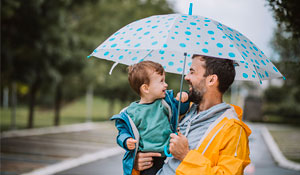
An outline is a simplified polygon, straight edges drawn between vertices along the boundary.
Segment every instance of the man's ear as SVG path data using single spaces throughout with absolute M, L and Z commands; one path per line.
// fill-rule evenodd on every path
M 149 93 L 149 86 L 146 84 L 142 84 L 140 88 L 140 90 L 141 94 L 145 94 Z
M 207 78 L 207 85 L 210 86 L 217 85 L 218 80 L 218 76 L 215 74 L 211 75 L 210 74 Z

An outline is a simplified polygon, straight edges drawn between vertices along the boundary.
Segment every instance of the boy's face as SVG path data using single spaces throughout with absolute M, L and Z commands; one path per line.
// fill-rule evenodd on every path
M 150 76 L 149 93 L 152 99 L 157 99 L 166 97 L 165 96 L 165 92 L 167 89 L 168 85 L 165 81 L 165 73 L 162 74 L 164 75 L 161 75 L 155 72 L 153 72 Z

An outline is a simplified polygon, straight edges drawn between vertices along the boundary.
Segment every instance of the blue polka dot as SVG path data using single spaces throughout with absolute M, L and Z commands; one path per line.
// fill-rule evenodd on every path
M 189 27 L 185 28 L 189 30 L 191 28 Z
M 197 30 L 200 30 L 202 28 L 197 27 Z
M 209 34 L 213 35 L 215 33 L 212 31 L 208 31 L 208 35 Z
M 265 65 L 267 64 L 263 61 L 265 60 L 261 60 L 261 63 L 262 61 L 263 65 Z
M 231 44 L 228 46 L 233 47 L 235 46 Z
M 265 71 L 265 75 L 268 77 L 269 77 L 269 73 L 268 75 L 267 71 Z
M 184 70 L 181 68 L 177 68 L 178 73 L 179 72 L 182 72 Z
M 201 50 L 205 53 L 208 53 L 208 50 L 204 48 L 204 49 Z
M 269 64 L 269 60 L 267 59 L 266 60 Z
M 110 46 L 113 48 L 117 46 L 117 45 L 118 44 L 114 44 Z
M 144 28 L 139 28 L 135 31 L 140 31 Z
M 134 46 L 134 47 L 138 47 L 142 44 L 139 43 Z
M 174 57 L 176 55 L 173 54 L 170 56 Z
M 104 56 L 106 56 L 110 53 L 108 51 L 104 53 Z
M 206 22 L 210 22 L 210 20 L 203 20 Z
M 169 46 L 166 44 L 164 44 L 163 47 L 166 48 Z
M 196 36 L 199 38 L 202 36 L 198 35 Z
M 258 61 L 256 59 L 255 62 L 257 65 L 260 65 Z
M 222 54 L 223 53 L 219 53 L 217 54 L 221 56 Z
M 255 75 L 252 75 L 253 78 L 255 78 Z
M 253 47 L 257 52 L 258 50 L 254 45 Z
M 179 26 L 175 26 L 175 28 L 179 28 Z
M 134 57 L 133 56 L 132 61 L 137 60 L 137 57 Z
M 159 42 L 156 41 L 151 44 L 154 45 L 155 45 Z
M 236 35 L 235 37 L 239 42 L 240 40 Z
M 185 34 L 187 35 L 191 35 L 191 32 L 190 31 L 186 31 Z
M 277 72 L 278 72 L 277 68 L 275 67 L 273 67 L 274 71 Z
M 159 27 L 156 25 L 157 26 L 153 26 L 152 29 Z
M 192 63 L 190 62 L 189 61 L 188 66 L 191 66 Z
M 235 54 L 231 52 L 227 55 L 229 55 L 229 57 L 235 57 Z
M 160 54 L 164 54 L 166 52 L 162 50 L 159 51 Z
M 243 76 L 244 78 L 248 78 L 248 74 L 244 73 L 243 72 Z
M 121 32 L 118 32 L 114 34 L 115 36 L 119 34 Z
M 223 48 L 223 44 L 219 43 L 217 43 L 217 47 L 222 48 Z
M 183 43 L 180 43 L 179 46 L 184 48 L 185 47 L 187 46 Z
M 94 53 L 98 52 L 96 49 L 93 51 Z
M 149 32 L 145 32 L 144 35 L 147 35 L 151 32 L 147 31 Z
M 151 21 L 152 20 L 148 20 L 147 22 L 146 20 L 146 23 L 150 23 Z
M 215 40 L 214 36 L 213 38 L 212 36 L 211 40 Z
M 173 66 L 174 65 L 174 61 L 173 63 L 172 61 L 168 63 L 169 66 Z
M 194 22 L 189 23 L 192 25 L 196 25 L 196 23 Z
M 208 45 L 208 42 L 205 42 L 206 45 Z
M 165 57 L 161 57 L 162 61 L 164 58 Z
M 123 43 L 129 43 L 130 41 L 131 40 L 127 40 Z
M 171 37 L 171 39 L 175 39 L 175 37 Z
M 200 45 L 200 43 L 198 42 L 195 43 L 198 45 Z
M 109 41 L 111 41 L 115 40 L 115 38 L 110 38 Z
M 245 45 L 243 44 L 240 45 L 245 49 L 247 49 Z
M 119 55 L 119 60 L 123 59 L 124 56 L 122 54 L 120 57 Z

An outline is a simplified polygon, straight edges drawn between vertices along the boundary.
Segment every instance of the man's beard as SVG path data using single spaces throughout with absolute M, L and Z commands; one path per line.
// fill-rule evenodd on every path
M 192 88 L 192 89 L 189 93 L 189 100 L 194 103 L 196 104 L 200 104 L 202 102 L 204 94 L 206 90 L 205 87 L 201 87 L 203 86 L 204 80 L 203 80 L 199 83 L 200 87 L 200 90 L 197 90 L 190 82 L 190 84 Z M 202 83 L 202 86 L 201 85 Z
M 189 100 L 194 103 L 199 104 L 200 104 L 201 100 L 202 102 L 203 96 L 202 92 L 198 91 L 193 88 L 192 89 L 190 93 L 189 91 Z

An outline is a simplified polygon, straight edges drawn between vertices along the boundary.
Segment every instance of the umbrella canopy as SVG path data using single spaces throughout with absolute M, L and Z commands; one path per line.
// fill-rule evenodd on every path
M 101 45 L 96 48 L 90 56 L 94 56 L 101 58 L 128 65 L 131 65 L 144 60 L 150 60 L 162 64 L 166 71 L 179 74 L 183 73 L 184 53 L 186 53 L 187 66 L 191 66 L 191 58 L 193 54 L 205 55 L 210 56 L 234 60 L 236 63 L 236 80 L 244 80 L 257 81 L 275 78 L 283 76 L 258 47 L 241 33 L 225 25 L 211 19 L 202 16 L 175 14 L 169 14 L 167 15 L 159 15 L 146 18 L 133 22 L 122 28 L 112 35 L 105 41 Z

